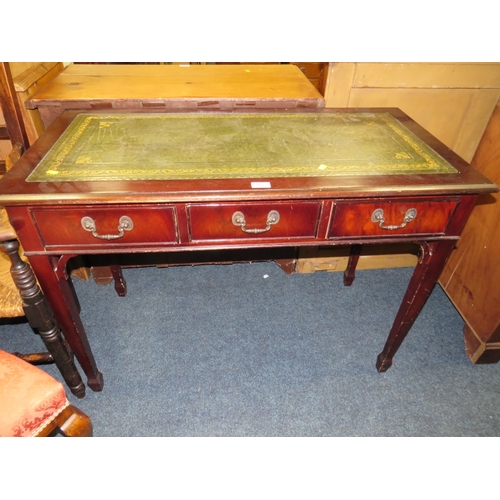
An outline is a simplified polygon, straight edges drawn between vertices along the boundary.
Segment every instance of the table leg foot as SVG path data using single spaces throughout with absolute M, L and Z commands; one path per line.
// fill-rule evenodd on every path
M 114 281 L 114 286 L 115 290 L 119 296 L 124 297 L 126 296 L 127 289 L 126 286 L 126 282 L 123 276 L 121 266 L 115 265 L 111 265 L 110 268 Z
M 87 385 L 95 392 L 99 392 L 103 390 L 103 377 L 102 372 L 98 371 L 96 376 L 88 377 L 88 380 Z
M 77 398 L 82 399 L 85 397 L 86 393 L 86 388 L 84 384 L 82 383 L 77 386 L 73 387 L 70 388 L 72 394 L 77 397 Z
M 383 352 L 378 355 L 377 359 L 376 366 L 378 372 L 382 373 L 388 370 L 392 365 L 392 358 L 389 358 L 385 356 Z

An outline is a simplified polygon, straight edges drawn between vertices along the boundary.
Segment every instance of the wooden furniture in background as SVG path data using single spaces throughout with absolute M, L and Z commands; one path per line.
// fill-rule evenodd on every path
M 27 67 L 25 63 L 17 63 L 11 62 L 10 65 L 12 72 L 12 79 L 18 102 L 19 102 L 21 113 L 25 126 L 29 144 L 33 143 L 45 129 L 39 114 L 37 110 L 30 110 L 26 108 L 25 102 L 30 99 L 37 90 L 57 76 L 64 68 L 63 62 L 54 62 L 32 63 Z
M 23 139 L 26 147 L 33 143 L 44 129 L 39 113 L 35 110 L 27 110 L 24 103 L 34 92 L 38 86 L 48 82 L 63 69 L 63 63 L 3 62 L 1 71 L 4 81 L 9 82 L 2 89 L 0 93 L 14 111 L 15 109 L 16 120 L 22 123 L 24 128 Z M 3 126 L 5 119 L 0 110 L 0 175 L 4 168 L 5 159 L 12 149 L 12 143 L 5 134 Z
M 325 88 L 325 81 L 329 62 L 298 62 L 284 63 L 275 62 L 271 63 L 243 62 L 236 62 L 226 63 L 218 62 L 216 63 L 207 63 L 210 64 L 216 64 L 220 65 L 225 64 L 291 64 L 295 65 L 299 68 L 318 91 L 323 95 Z M 206 63 L 193 63 L 196 64 L 208 64 Z
M 467 161 L 471 161 L 491 115 L 500 95 L 500 63 L 330 63 L 329 67 L 325 92 L 326 107 L 394 106 L 401 109 L 454 151 Z
M 474 363 L 492 363 L 500 361 L 500 197 L 497 193 L 482 198 L 474 209 L 457 245 L 439 280 L 442 287 L 460 312 L 466 323 L 464 330 L 467 354 Z M 474 167 L 495 182 L 500 185 L 500 103 L 498 103 L 472 161 Z
M 126 65 L 72 64 L 50 82 L 41 88 L 25 103 L 29 109 L 38 109 L 45 128 L 66 109 L 163 109 L 167 108 L 188 109 L 316 108 L 324 108 L 324 98 L 296 65 L 258 65 Z
M 330 63 L 328 73 L 325 92 L 326 107 L 397 107 L 410 116 L 466 161 L 470 162 L 482 136 L 495 106 L 500 96 L 500 63 Z
M 384 347 L 375 364 L 381 373 L 391 367 L 392 359 L 428 297 L 469 216 L 478 195 L 497 191 L 497 187 L 399 110 L 375 110 L 251 112 L 174 113 L 114 113 L 110 111 L 81 115 L 78 110 L 63 113 L 0 182 L 0 203 L 4 204 L 58 321 L 93 390 L 103 390 L 103 380 L 92 353 L 66 267 L 69 260 L 78 255 L 106 254 L 110 256 L 240 249 L 266 249 L 344 245 L 354 247 L 345 278 L 346 285 L 352 284 L 359 245 L 413 243 L 420 247 L 420 256 Z M 148 144 L 149 157 L 139 145 Z M 326 158 L 323 164 L 317 164 L 317 157 Z M 90 172 L 84 168 L 88 163 L 94 165 Z
M 329 62 L 324 95 L 327 108 L 398 107 L 465 160 L 470 162 L 479 143 L 500 95 L 500 63 L 339 63 Z M 349 256 L 337 251 L 329 255 L 329 250 L 304 249 L 300 252 L 297 270 L 301 272 L 328 271 L 342 271 L 346 268 Z M 412 248 L 404 247 L 392 251 L 388 248 L 379 250 L 374 254 L 366 247 L 360 258 L 359 268 L 412 267 L 417 257 Z
M 17 100 L 12 80 L 11 71 L 8 63 L 0 62 L 0 141 L 2 145 L 3 154 L 0 160 L 0 175 L 5 174 L 6 168 L 7 158 L 14 148 L 18 151 L 22 151 L 26 150 L 29 144 L 28 139 L 19 104 Z

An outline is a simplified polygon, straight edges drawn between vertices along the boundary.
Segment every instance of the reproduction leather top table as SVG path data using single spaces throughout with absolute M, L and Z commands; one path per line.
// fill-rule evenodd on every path
M 244 249 L 271 249 L 303 246 L 348 245 L 353 249 L 344 277 L 345 285 L 351 285 L 361 244 L 415 242 L 420 248 L 420 256 L 384 348 L 377 358 L 376 369 L 385 371 L 428 297 L 479 195 L 498 191 L 497 187 L 403 113 L 395 109 L 341 110 L 282 110 L 246 112 L 121 112 L 83 113 L 71 110 L 63 113 L 0 181 L 0 204 L 4 205 L 62 331 L 94 390 L 101 390 L 104 382 L 93 357 L 66 267 L 73 256 Z

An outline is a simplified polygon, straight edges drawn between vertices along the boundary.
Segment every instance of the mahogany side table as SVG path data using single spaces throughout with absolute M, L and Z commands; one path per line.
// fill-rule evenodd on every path
M 103 390 L 103 380 L 89 344 L 67 268 L 68 261 L 74 256 L 245 249 L 272 249 L 305 246 L 349 245 L 353 249 L 344 278 L 346 286 L 352 283 L 360 247 L 365 244 L 414 242 L 420 249 L 420 257 L 382 352 L 378 355 L 376 366 L 381 373 L 390 367 L 395 354 L 431 292 L 480 194 L 496 192 L 498 188 L 398 109 L 348 110 L 279 110 L 234 112 L 151 112 L 115 111 L 86 113 L 67 111 L 59 116 L 31 148 L 0 181 L 0 205 L 4 205 L 50 305 L 93 390 Z

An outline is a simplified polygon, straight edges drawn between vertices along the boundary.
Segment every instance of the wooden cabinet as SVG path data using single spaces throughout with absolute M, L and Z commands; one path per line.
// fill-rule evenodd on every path
M 440 284 L 460 312 L 466 323 L 464 330 L 467 354 L 474 363 L 483 363 L 498 362 L 500 357 L 500 197 L 498 193 L 481 198 L 474 209 L 470 218 L 465 227 L 461 237 L 440 278 Z M 496 107 L 472 162 L 473 166 L 496 183 L 500 185 L 500 102 Z
M 325 90 L 326 107 L 398 107 L 414 119 L 451 149 L 467 161 L 471 160 L 477 147 L 500 95 L 500 63 L 330 63 Z

